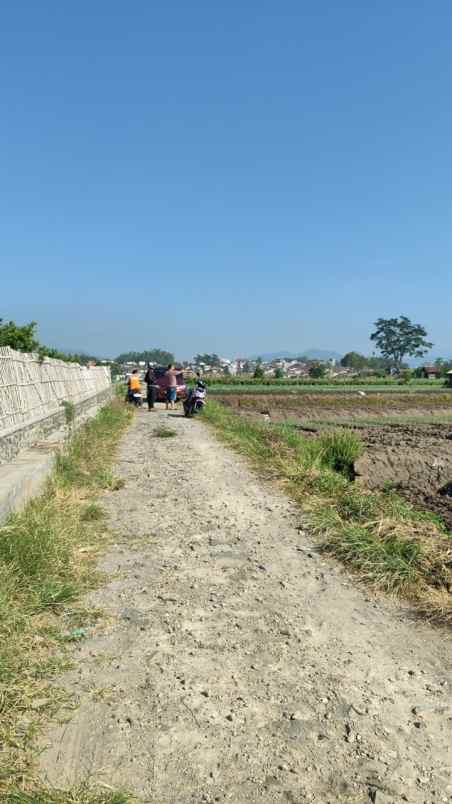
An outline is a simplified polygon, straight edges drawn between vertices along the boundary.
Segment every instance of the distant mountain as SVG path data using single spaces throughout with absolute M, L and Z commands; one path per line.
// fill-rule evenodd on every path
M 264 361 L 269 362 L 275 360 L 287 358 L 290 359 L 294 359 L 301 356 L 304 356 L 312 360 L 327 360 L 332 359 L 341 360 L 342 355 L 334 351 L 314 348 L 308 348 L 310 349 L 305 349 L 295 352 L 283 351 L 272 353 L 262 353 L 250 359 L 257 359 L 257 357 L 261 357 Z

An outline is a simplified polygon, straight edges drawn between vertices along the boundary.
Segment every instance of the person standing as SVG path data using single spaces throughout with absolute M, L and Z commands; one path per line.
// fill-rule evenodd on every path
M 167 385 L 166 398 L 166 410 L 168 410 L 170 405 L 172 410 L 174 410 L 174 406 L 177 399 L 177 376 L 180 372 L 175 367 L 173 364 L 169 364 L 165 373 L 166 385 Z
M 149 363 L 144 379 L 147 386 L 147 395 L 148 411 L 151 412 L 155 410 L 155 404 L 157 396 L 157 385 L 155 379 L 155 374 L 153 369 Z
M 137 369 L 134 369 L 128 380 L 128 401 L 141 407 L 141 390 L 139 374 Z

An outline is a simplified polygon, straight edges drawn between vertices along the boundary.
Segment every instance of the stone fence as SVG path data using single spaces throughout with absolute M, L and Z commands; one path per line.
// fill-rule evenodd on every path
M 76 421 L 95 413 L 100 404 L 109 399 L 112 393 L 110 369 L 104 366 L 83 366 L 54 359 L 42 358 L 38 355 L 18 352 L 6 347 L 0 347 L 0 464 L 12 460 L 19 451 L 35 444 L 63 426 L 68 416 Z

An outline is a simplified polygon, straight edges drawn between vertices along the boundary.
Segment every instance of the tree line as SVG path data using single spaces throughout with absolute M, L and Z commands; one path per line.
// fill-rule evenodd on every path
M 167 365 L 171 363 L 175 363 L 175 358 L 174 354 L 168 351 L 157 348 L 140 351 L 142 352 L 133 351 L 122 353 L 115 358 L 114 362 L 118 364 L 135 363 L 145 362 L 146 363 L 156 363 L 160 365 Z
M 97 360 L 94 356 L 83 353 L 69 353 L 41 344 L 37 337 L 37 322 L 32 321 L 28 324 L 20 326 L 12 321 L 5 321 L 0 317 L 0 347 L 7 346 L 17 351 L 23 352 L 36 353 L 42 358 L 47 357 L 86 365 L 87 363 Z
M 370 339 L 380 354 L 369 357 L 354 351 L 349 352 L 341 359 L 341 366 L 360 371 L 367 369 L 377 372 L 387 373 L 394 369 L 398 372 L 406 367 L 406 358 L 421 358 L 429 352 L 433 345 L 428 339 L 428 333 L 421 324 L 415 324 L 404 315 L 397 318 L 379 318 L 375 323 Z M 37 323 L 33 321 L 20 327 L 14 321 L 5 321 L 0 318 L 0 346 L 9 346 L 16 350 L 26 352 L 36 352 L 43 357 L 51 357 L 73 362 L 86 363 L 97 358 L 86 354 L 70 354 L 41 344 L 37 337 Z M 172 352 L 158 348 L 125 352 L 114 358 L 114 364 L 147 362 L 165 365 L 176 361 Z M 196 365 L 207 364 L 217 369 L 221 366 L 220 357 L 214 352 L 195 355 L 194 361 Z M 312 377 L 322 377 L 325 371 L 324 364 L 301 357 L 298 360 L 310 363 L 310 373 Z M 438 358 L 436 364 L 442 372 L 450 369 L 452 362 Z M 254 366 L 255 377 L 263 376 L 262 360 L 258 359 Z M 245 362 L 242 369 L 246 374 L 246 368 L 252 365 Z M 276 370 L 282 376 L 281 370 Z

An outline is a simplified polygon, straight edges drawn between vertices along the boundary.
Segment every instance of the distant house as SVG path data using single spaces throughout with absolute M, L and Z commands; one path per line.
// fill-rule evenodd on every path
M 309 366 L 304 363 L 293 361 L 287 366 L 287 377 L 300 377 L 309 375 Z
M 434 365 L 426 365 L 422 367 L 422 374 L 423 378 L 428 379 L 436 379 L 441 377 L 441 371 L 439 367 Z

